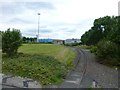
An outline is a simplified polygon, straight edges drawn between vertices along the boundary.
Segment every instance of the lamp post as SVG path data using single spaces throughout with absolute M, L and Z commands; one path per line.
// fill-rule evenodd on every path
M 40 13 L 38 13 L 38 33 L 37 38 L 37 42 L 39 42 L 39 25 L 40 21 L 39 23 L 40 16 Z

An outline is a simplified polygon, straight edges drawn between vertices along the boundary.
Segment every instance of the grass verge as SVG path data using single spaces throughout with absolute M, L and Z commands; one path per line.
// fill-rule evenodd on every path
M 23 77 L 31 78 L 38 81 L 39 82 L 43 85 L 54 84 L 58 84 L 62 82 L 66 75 L 69 68 L 70 69 L 72 67 L 72 63 L 75 57 L 75 53 L 71 50 L 70 49 L 60 45 L 50 45 L 52 44 L 47 45 L 41 44 L 43 45 L 37 44 L 25 44 L 19 48 L 19 54 L 16 56 L 11 58 L 6 56 L 7 55 L 3 54 L 3 63 L 2 70 L 4 74 L 10 74 Z
M 19 52 L 21 52 L 25 54 L 34 54 L 43 55 L 52 56 L 60 62 L 65 64 L 66 65 L 70 66 L 70 62 L 71 64 L 75 58 L 75 52 L 73 52 L 71 48 L 68 48 L 62 45 L 50 44 L 24 44 L 19 48 Z

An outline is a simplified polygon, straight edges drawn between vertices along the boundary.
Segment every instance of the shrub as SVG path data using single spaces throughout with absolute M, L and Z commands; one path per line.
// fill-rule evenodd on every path
M 110 41 L 100 41 L 97 46 L 98 50 L 97 48 L 97 55 L 102 58 L 104 58 L 111 57 L 111 58 L 116 56 L 117 53 L 118 55 L 118 49 L 116 44 Z
M 98 46 L 92 46 L 90 50 L 92 52 L 90 53 L 95 53 L 96 55 L 97 47 Z
M 114 43 L 110 41 L 108 41 L 102 40 L 104 41 L 100 41 L 97 46 L 97 50 L 96 53 L 99 58 L 101 58 L 100 61 L 101 63 L 105 63 L 111 65 L 109 64 L 114 65 L 118 65 L 119 64 L 118 51 L 119 53 L 118 48 L 118 46 Z
M 81 45 L 78 47 L 85 49 L 91 49 L 93 47 L 91 46 L 85 45 Z
M 17 54 L 18 47 L 20 46 L 22 42 L 21 38 L 21 34 L 19 30 L 13 29 L 11 32 L 10 29 L 8 29 L 8 30 L 2 33 L 2 51 L 8 55 L 8 56 L 12 56 L 16 54 Z
M 77 46 L 81 44 L 79 43 L 72 43 L 68 44 L 65 44 L 65 46 Z

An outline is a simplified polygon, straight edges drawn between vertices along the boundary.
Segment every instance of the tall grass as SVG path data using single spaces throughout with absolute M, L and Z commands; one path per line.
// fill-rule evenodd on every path
M 50 44 L 23 44 L 19 49 L 19 50 L 17 51 L 22 52 L 26 54 L 38 54 L 43 55 L 52 56 L 61 62 L 65 64 L 67 64 L 68 61 L 73 61 L 75 57 L 75 53 L 69 48 L 66 47 L 62 45 Z
M 53 84 L 57 84 L 62 82 L 63 78 L 65 78 L 65 77 L 67 73 L 68 69 L 70 69 L 72 65 L 72 63 L 75 57 L 75 53 L 70 49 L 60 45 L 44 44 L 25 44 L 21 46 L 18 51 L 19 51 L 19 54 L 17 56 L 9 58 L 4 54 L 3 55 L 3 67 L 2 69 L 3 73 L 8 74 L 10 74 L 18 76 L 26 77 L 31 78 L 38 81 L 39 82 L 43 85 Z

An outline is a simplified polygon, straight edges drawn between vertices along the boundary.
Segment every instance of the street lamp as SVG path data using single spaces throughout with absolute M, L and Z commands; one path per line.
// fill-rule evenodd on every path
M 38 13 L 38 33 L 37 38 L 37 42 L 39 42 L 39 25 L 40 21 L 39 23 L 40 16 L 40 13 Z

